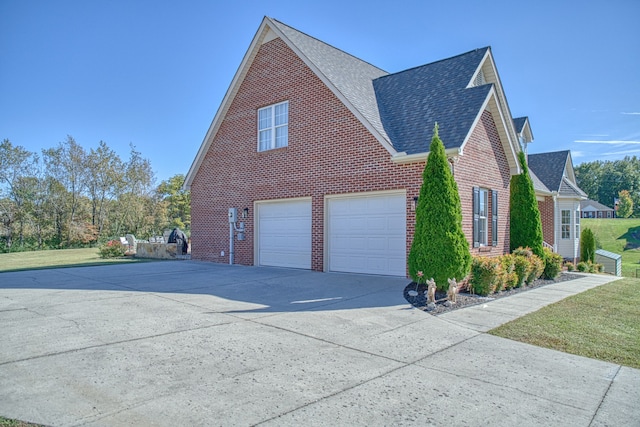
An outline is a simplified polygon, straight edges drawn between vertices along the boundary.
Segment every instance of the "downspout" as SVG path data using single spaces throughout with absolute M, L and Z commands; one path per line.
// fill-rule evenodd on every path
M 553 246 L 555 254 L 556 253 L 558 253 L 558 232 L 557 223 L 558 203 L 557 196 L 553 195 L 554 210 L 553 214 L 554 242 Z

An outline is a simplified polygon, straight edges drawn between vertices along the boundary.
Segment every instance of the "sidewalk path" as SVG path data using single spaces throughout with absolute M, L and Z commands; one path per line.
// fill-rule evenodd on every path
M 619 279 L 620 277 L 606 275 L 584 274 L 583 278 L 548 285 L 511 296 L 494 300 L 486 303 L 444 313 L 438 316 L 448 322 L 480 332 L 486 332 L 508 322 L 568 297 Z

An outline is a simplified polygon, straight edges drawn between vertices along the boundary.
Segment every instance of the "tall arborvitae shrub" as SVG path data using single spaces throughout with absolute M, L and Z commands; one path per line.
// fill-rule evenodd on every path
M 581 233 L 580 242 L 580 252 L 581 256 L 580 261 L 584 262 L 588 262 L 595 263 L 595 258 L 596 244 L 595 237 L 591 229 L 587 228 L 584 228 Z
M 544 257 L 543 248 L 543 239 L 541 219 L 533 185 L 528 169 L 524 153 L 519 151 L 518 157 L 522 169 L 522 173 L 511 178 L 510 193 L 510 250 L 512 251 L 519 247 L 529 247 L 534 254 L 542 258 Z
M 439 290 L 448 288 L 447 279 L 454 278 L 460 280 L 466 277 L 470 269 L 471 259 L 468 243 L 462 230 L 461 204 L 457 186 L 450 169 L 446 156 L 444 146 L 438 135 L 438 128 L 436 124 L 430 147 L 429 155 L 423 174 L 423 181 L 416 209 L 416 220 L 415 231 L 408 261 L 410 275 L 413 280 L 418 281 L 418 272 L 422 271 L 425 278 L 433 278 Z

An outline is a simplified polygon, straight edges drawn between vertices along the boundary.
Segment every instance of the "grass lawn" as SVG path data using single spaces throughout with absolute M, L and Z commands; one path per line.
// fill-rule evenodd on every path
M 0 417 L 0 427 L 40 427 L 40 425 L 29 423 L 24 422 L 16 420 L 8 419 L 1 416 Z
M 0 254 L 0 272 L 50 268 L 68 267 L 100 265 L 119 263 L 145 262 L 150 260 L 130 257 L 105 259 L 99 257 L 97 248 L 84 248 L 80 249 L 69 249 L 53 250 L 18 252 Z
M 501 326 L 489 332 L 494 335 L 543 347 L 640 369 L 640 280 L 632 278 L 624 278 L 573 296 Z
M 640 277 L 640 249 L 633 249 L 632 247 L 640 248 L 640 219 L 587 219 L 583 218 L 581 221 L 581 229 L 590 228 L 594 233 L 599 248 L 622 255 L 622 275 L 626 277 Z

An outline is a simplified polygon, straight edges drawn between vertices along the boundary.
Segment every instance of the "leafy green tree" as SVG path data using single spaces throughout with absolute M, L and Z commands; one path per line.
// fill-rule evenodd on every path
M 522 247 L 529 247 L 535 255 L 543 258 L 543 239 L 541 219 L 537 201 L 531 178 L 528 169 L 524 153 L 521 151 L 518 155 L 519 160 L 522 170 L 521 174 L 511 177 L 510 194 L 510 250 L 512 251 L 517 248 Z
M 618 205 L 617 216 L 623 218 L 629 218 L 633 212 L 633 201 L 628 190 L 623 190 L 618 193 L 619 200 Z
M 580 260 L 583 262 L 588 262 L 595 263 L 595 258 L 596 244 L 595 237 L 591 229 L 587 228 L 582 230 L 580 240 Z
M 410 275 L 413 280 L 418 281 L 418 274 L 420 270 L 425 278 L 434 278 L 438 289 L 445 290 L 448 285 L 447 279 L 452 278 L 461 280 L 468 274 L 471 264 L 469 245 L 462 230 L 461 204 L 457 186 L 450 169 L 446 156 L 444 146 L 438 135 L 438 127 L 436 123 L 428 158 L 423 174 L 423 180 L 416 210 L 416 220 L 415 231 L 408 261 Z
M 161 182 L 157 189 L 158 193 L 166 205 L 168 219 L 170 228 L 178 227 L 184 230 L 189 230 L 191 221 L 190 192 L 183 188 L 185 177 L 182 173 L 171 177 L 167 180 Z
M 84 148 L 77 143 L 71 136 L 67 136 L 67 141 L 59 143 L 58 147 L 49 149 L 43 150 L 44 159 L 47 167 L 47 172 L 51 177 L 55 179 L 65 188 L 67 197 L 65 209 L 64 228 L 64 237 L 66 246 L 70 246 L 76 239 L 79 230 L 81 231 L 84 227 L 82 196 L 86 188 L 88 174 L 87 169 L 87 154 Z
M 108 214 L 108 209 L 112 205 L 108 202 L 115 199 L 117 191 L 117 188 L 122 186 L 125 172 L 123 163 L 119 156 L 103 141 L 100 141 L 97 149 L 91 149 L 87 157 L 87 169 L 88 173 L 87 186 L 87 190 L 91 203 L 91 224 L 97 228 L 100 235 L 103 231 Z
M 621 160 L 609 161 L 598 161 L 583 163 L 575 168 L 576 179 L 578 186 L 586 192 L 589 198 L 600 202 L 610 207 L 614 208 L 614 200 L 622 190 L 627 190 L 633 202 L 634 207 L 632 216 L 640 217 L 640 158 L 633 156 L 628 156 Z
M 14 231 L 18 232 L 20 246 L 24 245 L 24 234 L 25 224 L 28 220 L 28 213 L 26 207 L 27 198 L 28 194 L 26 190 L 27 178 L 32 175 L 36 164 L 38 160 L 36 155 L 21 146 L 14 146 L 8 139 L 4 139 L 0 145 L 0 197 L 5 196 L 6 198 L 3 203 L 2 215 L 5 232 L 5 244 L 7 248 L 12 248 Z

